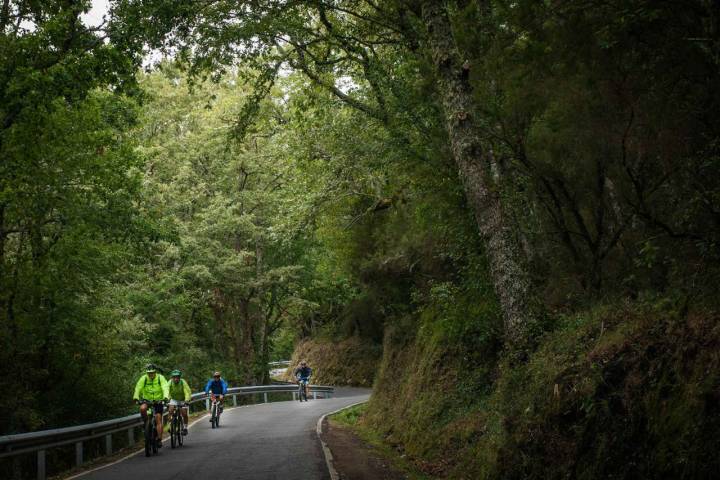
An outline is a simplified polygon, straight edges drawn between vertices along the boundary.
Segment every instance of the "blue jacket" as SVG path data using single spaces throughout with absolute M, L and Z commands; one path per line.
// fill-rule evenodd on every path
M 221 379 L 217 381 L 211 378 L 207 383 L 204 390 L 206 394 L 207 393 L 211 392 L 216 395 L 226 395 L 228 386 L 224 379 Z
M 306 366 L 307 367 L 299 367 L 294 371 L 294 375 L 298 378 L 305 379 L 309 379 L 312 373 L 312 369 L 311 368 Z

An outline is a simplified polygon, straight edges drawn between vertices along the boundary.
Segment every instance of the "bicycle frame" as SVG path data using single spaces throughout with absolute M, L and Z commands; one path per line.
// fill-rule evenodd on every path
M 218 395 L 211 394 L 211 400 L 212 402 L 210 411 L 211 413 L 211 424 L 213 429 L 219 427 L 219 419 L 220 417 L 222 404 L 220 400 Z
M 185 426 L 181 408 L 184 408 L 185 403 L 181 403 L 173 406 L 173 410 L 170 422 L 170 428 L 171 448 L 175 448 L 177 446 L 182 446 L 184 441 L 182 431 Z
M 158 437 L 157 430 L 156 405 L 163 402 L 142 399 L 139 403 L 148 405 L 147 406 L 145 423 L 143 427 L 145 439 L 145 452 L 147 457 L 158 453 L 158 448 L 157 441 Z
M 307 401 L 307 397 L 308 391 L 307 387 L 309 382 L 309 379 L 298 379 L 299 391 L 298 393 L 300 402 L 304 399 L 306 401 Z

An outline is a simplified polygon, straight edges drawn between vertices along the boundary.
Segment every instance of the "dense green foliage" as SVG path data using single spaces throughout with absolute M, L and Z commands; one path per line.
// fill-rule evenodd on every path
M 503 361 L 491 377 L 476 366 L 484 362 L 467 360 L 468 352 L 420 334 L 411 342 L 394 334 L 387 336 L 382 367 L 371 402 L 361 422 L 376 431 L 428 474 L 454 478 L 709 478 L 718 467 L 717 451 L 718 445 L 717 387 L 720 377 L 717 350 L 718 334 L 717 315 L 693 314 L 687 316 L 672 302 L 630 303 L 619 306 L 601 306 L 590 312 L 564 316 L 555 332 L 545 335 L 526 363 L 516 366 Z M 397 371 L 409 372 L 398 380 Z
M 136 328 L 106 300 L 117 273 L 133 255 L 132 238 L 142 243 L 152 232 L 140 219 L 135 203 L 140 190 L 139 161 L 127 132 L 138 116 L 136 106 L 130 99 L 110 93 L 106 87 L 132 94 L 136 67 L 134 52 L 120 45 L 105 43 L 78 20 L 83 3 L 53 2 L 4 2 L 0 17 L 0 211 L 0 360 L 4 368 L 0 381 L 0 413 L 3 432 L 36 428 L 76 414 L 70 412 L 100 402 L 117 409 L 119 399 L 104 388 L 98 391 L 98 377 L 104 377 L 116 361 L 127 356 Z
M 334 364 L 317 369 L 330 379 L 369 384 L 377 357 L 382 357 L 372 402 L 363 420 L 434 473 L 459 477 L 701 477 L 714 470 L 708 457 L 718 436 L 717 413 L 710 408 L 720 370 L 715 355 L 720 228 L 720 10 L 715 1 L 511 1 L 216 1 L 116 0 L 106 25 L 88 30 L 78 17 L 90 2 L 7 1 L 0 12 L 0 358 L 0 423 L 3 433 L 74 423 L 127 412 L 131 385 L 143 364 L 152 360 L 164 370 L 182 368 L 195 389 L 214 368 L 234 383 L 268 382 L 267 362 L 294 355 Z M 170 55 L 157 65 L 139 70 L 148 46 Z

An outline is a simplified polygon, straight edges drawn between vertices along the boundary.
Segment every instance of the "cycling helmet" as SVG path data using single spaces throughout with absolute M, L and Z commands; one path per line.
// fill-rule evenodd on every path
M 155 365 L 151 363 L 147 365 L 145 370 L 147 374 L 148 373 L 153 373 L 157 371 L 157 369 Z
M 213 377 L 220 377 L 221 375 L 219 371 L 215 371 L 213 374 Z
M 175 377 L 176 376 L 181 377 L 182 375 L 180 371 L 176 369 L 176 370 L 171 371 L 170 374 L 171 377 Z

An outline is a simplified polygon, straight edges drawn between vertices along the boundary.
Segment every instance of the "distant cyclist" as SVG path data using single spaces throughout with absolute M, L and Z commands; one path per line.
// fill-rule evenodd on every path
M 300 364 L 294 371 L 294 375 L 296 379 L 298 384 L 302 384 L 305 389 L 305 394 L 307 397 L 307 386 L 309 382 L 310 378 L 312 374 L 312 369 L 308 366 L 306 361 L 304 360 L 300 362 Z
M 138 404 L 140 404 L 140 413 L 144 423 L 148 421 L 147 412 L 149 403 L 153 403 L 156 420 L 158 440 L 158 448 L 162 448 L 162 440 L 163 424 L 162 420 L 163 408 L 163 401 L 169 399 L 168 384 L 163 375 L 157 373 L 157 367 L 153 364 L 146 365 L 146 373 L 140 377 L 135 387 L 133 399 Z
M 175 407 L 179 408 L 184 421 L 182 435 L 187 435 L 188 415 L 188 408 L 187 404 L 191 399 L 191 390 L 187 382 L 181 378 L 182 374 L 179 370 L 174 370 L 170 373 L 171 379 L 168 385 L 168 389 L 170 401 L 168 406 L 169 416 L 172 417 Z
M 226 382 L 221 376 L 220 371 L 215 371 L 212 378 L 208 381 L 204 390 L 206 394 L 210 394 L 211 398 L 214 402 L 217 397 L 220 409 L 219 411 L 222 412 L 223 406 L 224 397 L 227 393 L 227 389 L 228 387 Z

